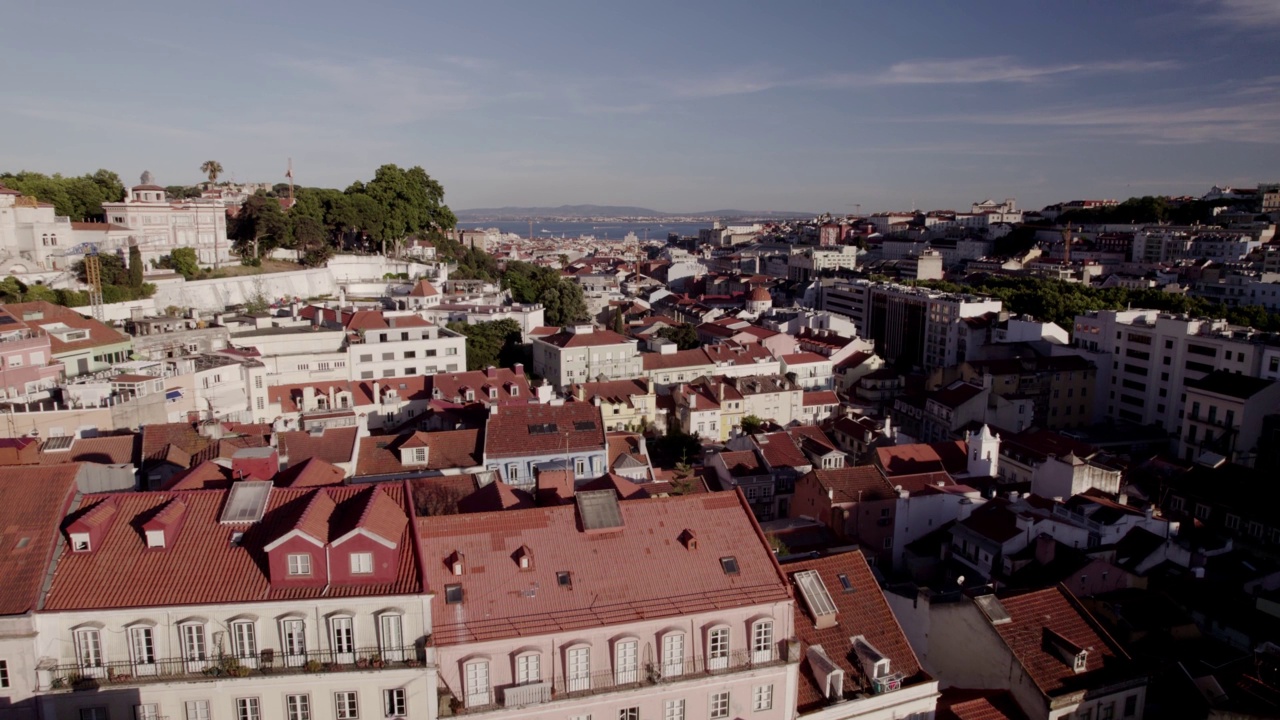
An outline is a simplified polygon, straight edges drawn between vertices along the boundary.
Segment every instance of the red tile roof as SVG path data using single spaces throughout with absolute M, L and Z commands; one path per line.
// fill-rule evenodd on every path
M 890 672 L 903 674 L 904 682 L 921 673 L 921 667 L 862 553 L 855 551 L 787 565 L 783 568 L 793 583 L 796 572 L 811 570 L 817 572 L 836 608 L 835 626 L 818 629 L 801 592 L 795 591 L 795 632 L 802 644 L 802 659 L 799 670 L 797 709 L 803 713 L 826 706 L 824 694 L 806 656 L 810 645 L 821 645 L 826 655 L 845 672 L 844 690 L 848 698 L 864 684 L 858 680 L 864 676 L 860 664 L 851 660 L 851 638 L 861 635 L 882 654 L 890 659 Z M 840 576 L 848 579 L 851 591 L 844 591 Z
M 799 448 L 793 436 L 787 432 L 776 432 L 755 436 L 755 442 L 767 464 L 772 468 L 788 467 L 793 468 L 813 465 Z
M 229 490 L 198 490 L 179 494 L 187 506 L 182 527 L 171 545 L 162 550 L 149 549 L 133 522 L 160 508 L 178 495 L 170 492 L 119 493 L 106 496 L 117 505 L 119 516 L 92 553 L 64 550 L 45 603 L 45 610 L 75 610 L 267 601 L 321 597 L 345 597 L 419 593 L 422 589 L 407 521 L 396 540 L 400 553 L 395 580 L 376 584 L 272 587 L 261 563 L 262 546 L 299 525 L 299 508 L 315 505 L 314 517 L 305 518 L 307 531 L 318 534 L 321 541 L 330 541 L 331 517 L 362 516 L 368 493 L 385 493 L 393 506 L 404 508 L 403 486 L 392 483 L 368 487 L 347 486 L 310 489 L 276 488 L 271 491 L 263 520 L 251 526 L 219 524 L 219 518 Z M 379 500 L 376 526 L 387 532 L 381 516 L 386 505 Z M 232 529 L 245 531 L 239 544 L 230 543 Z
M 780 359 L 788 366 L 825 362 L 829 362 L 829 358 L 810 352 L 805 351 L 797 353 L 783 355 Z
M 277 433 L 278 444 L 280 455 L 287 458 L 290 466 L 314 457 L 317 457 L 333 464 L 350 462 L 354 454 L 358 428 L 354 427 L 326 428 L 322 434 L 315 435 L 302 431 L 290 431 Z
M 719 365 L 752 365 L 775 360 L 771 352 L 765 346 L 753 344 L 746 345 L 730 342 L 713 345 L 709 345 L 702 348 L 713 362 Z
M 76 476 L 80 469 L 78 463 L 36 467 L 0 468 L 0 578 L 0 615 L 19 615 L 34 609 L 59 537 L 58 528 L 76 490 Z
M 339 485 L 343 483 L 345 474 L 342 469 L 320 458 L 314 457 L 293 465 L 280 471 L 272 480 L 277 487 L 301 488 Z
M 47 450 L 42 446 L 39 456 L 40 464 L 58 464 L 72 462 L 86 462 L 100 464 L 129 464 L 134 462 L 135 448 L 137 436 L 129 434 L 88 438 L 76 438 L 69 450 Z
M 831 469 L 814 469 L 806 477 L 813 476 L 823 488 L 834 492 L 833 503 L 843 503 L 888 499 L 896 496 L 893 487 L 875 466 L 868 465 Z
M 789 601 L 789 590 L 747 507 L 736 492 L 649 499 L 618 504 L 624 526 L 620 531 L 588 534 L 581 531 L 575 504 L 487 513 L 417 519 L 427 582 L 433 596 L 431 609 L 437 646 L 574 631 L 719 609 Z M 532 551 L 534 569 L 521 571 L 512 556 L 523 545 Z M 453 576 L 445 561 L 457 551 L 467 559 L 463 576 Z M 463 588 L 463 602 L 446 605 L 443 586 L 457 583 Z M 736 556 L 740 572 L 729 576 L 721 570 L 720 557 Z M 700 539 L 696 550 L 688 550 L 677 538 L 688 528 Z M 559 586 L 557 572 L 570 572 L 571 589 Z
M 594 328 L 590 333 L 575 333 L 564 330 L 550 335 L 540 337 L 540 341 L 562 348 L 578 348 L 611 345 L 630 344 L 636 341 L 609 330 Z
M 583 401 L 591 402 L 595 397 L 600 397 L 602 401 L 614 404 L 624 404 L 630 407 L 635 407 L 631 400 L 634 396 L 646 396 L 650 394 L 649 386 L 644 379 L 631 379 L 607 381 L 578 383 L 570 385 L 566 392 L 567 397 L 575 399 L 581 394 Z
M 382 310 L 357 310 L 347 318 L 345 325 L 348 330 L 366 331 L 373 330 L 395 329 L 415 327 L 429 327 L 434 325 L 420 316 L 412 314 L 387 316 Z
M 827 405 L 839 405 L 840 401 L 835 392 L 830 390 L 822 390 L 820 391 L 807 391 L 802 393 L 802 402 L 803 406 L 813 407 Z
M 387 475 L 427 470 L 465 469 L 481 465 L 484 445 L 484 431 L 477 429 L 461 429 L 448 431 L 416 432 L 412 434 L 396 436 L 379 435 L 361 438 L 358 461 L 355 476 Z M 428 448 L 426 464 L 403 465 L 400 460 L 400 449 L 405 446 L 412 447 L 424 446 Z
M 163 489 L 169 491 L 178 491 L 220 489 L 230 488 L 232 481 L 232 474 L 230 469 L 217 464 L 211 460 L 207 460 L 195 466 L 171 476 Z
M 942 691 L 937 706 L 935 720 L 1027 720 L 1027 716 L 1023 713 L 1008 690 L 979 690 L 955 688 L 949 688 Z
M 544 405 L 507 406 L 490 416 L 485 441 L 485 454 L 486 458 L 534 456 L 598 449 L 605 450 L 606 446 L 600 409 L 589 403 L 567 403 L 559 406 Z
M 458 501 L 458 511 L 464 513 L 474 513 L 529 508 L 535 507 L 536 503 L 532 494 L 527 491 L 515 488 L 508 484 L 499 480 L 495 480 L 475 490 L 470 494 Z
M 658 370 L 670 370 L 680 368 L 689 368 L 714 365 L 714 361 L 709 357 L 706 346 L 667 354 L 657 353 L 645 353 L 641 354 L 642 365 L 645 372 L 650 372 Z
M 734 477 L 743 477 L 760 475 L 769 473 L 761 465 L 756 456 L 755 451 L 736 451 L 724 452 L 720 454 L 721 459 L 730 475 Z
M 418 281 L 414 286 L 409 293 L 409 297 L 431 297 L 439 295 L 438 290 L 428 281 L 424 279 Z
M 998 600 L 1012 620 L 1005 623 L 996 623 L 992 626 L 1039 689 L 1048 696 L 1064 690 L 1078 688 L 1088 681 L 1080 676 L 1101 670 L 1110 661 L 1128 659 L 1067 590 L 1059 586 Z M 1087 652 L 1085 671 L 1076 674 L 1071 665 L 1054 652 L 1046 640 L 1046 629 Z
M 87 339 L 70 342 L 64 342 L 53 334 L 49 334 L 50 351 L 54 356 L 95 347 L 125 343 L 131 340 L 128 336 L 98 321 L 83 315 L 71 309 L 45 301 L 35 301 L 23 303 L 12 303 L 0 306 L 0 310 L 4 310 L 22 325 L 31 328 L 39 328 L 60 322 L 70 328 L 88 330 L 90 335 Z M 38 320 L 23 320 L 24 313 L 42 312 L 43 317 Z M 15 329 L 12 324 L 8 329 Z

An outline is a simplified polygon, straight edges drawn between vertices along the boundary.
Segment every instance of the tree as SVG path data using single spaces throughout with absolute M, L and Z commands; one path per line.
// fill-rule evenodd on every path
M 133 288 L 140 288 L 144 281 L 144 272 L 142 252 L 140 246 L 134 244 L 129 246 L 129 261 L 128 266 L 129 286 Z
M 190 279 L 200 273 L 197 254 L 193 248 L 183 247 L 174 249 L 170 256 L 170 264 L 173 269 L 187 279 Z
M 200 167 L 201 171 L 207 175 L 210 186 L 215 184 L 218 178 L 223 172 L 223 166 L 218 162 L 214 160 L 206 160 Z
M 38 173 L 25 171 L 0 174 L 0 184 L 41 201 L 53 204 L 57 214 L 67 216 L 73 221 L 101 219 L 103 215 L 103 202 L 119 202 L 124 198 L 125 188 L 116 173 L 101 169 L 94 173 L 76 177 L 64 177 L 59 174 L 48 176 Z
M 460 322 L 448 323 L 447 328 L 466 336 L 468 370 L 481 370 L 491 366 L 509 366 L 522 355 L 522 332 L 519 323 L 511 319 L 504 319 L 493 321 L 468 324 Z
M 624 307 L 620 305 L 617 307 L 613 316 L 613 331 L 620 335 L 625 335 Z
M 293 216 L 291 212 L 288 217 L 291 227 L 291 234 L 294 247 L 298 252 L 301 264 L 311 267 L 317 267 L 325 264 L 334 253 L 334 249 L 329 240 L 328 234 L 321 222 L 310 216 Z
M 761 418 L 753 414 L 744 417 L 741 422 L 741 430 L 744 435 L 752 435 L 760 433 L 763 430 L 764 422 Z
M 377 168 L 373 179 L 366 183 L 355 182 L 345 193 L 352 196 L 366 196 L 373 199 L 382 212 L 382 225 L 370 233 L 376 241 L 381 242 L 385 253 L 387 242 L 392 244 L 393 254 L 398 254 L 400 244 L 411 235 L 423 233 L 436 235 L 456 226 L 456 216 L 443 202 L 444 188 L 419 166 L 403 169 L 391 163 Z
M 259 194 L 247 198 L 231 225 L 229 234 L 234 238 L 237 251 L 245 258 L 254 261 L 260 260 L 262 250 L 270 250 L 289 243 L 289 222 L 276 199 Z
M 654 334 L 658 337 L 669 340 L 676 343 L 678 350 L 686 350 L 695 348 L 701 345 L 697 337 L 696 329 L 690 323 L 683 323 L 680 325 L 672 327 L 670 326 L 661 328 Z
M 555 270 L 520 261 L 508 262 L 502 278 L 503 286 L 511 292 L 513 300 L 522 303 L 540 303 L 544 305 L 546 322 L 551 325 L 561 326 L 587 321 L 588 315 L 584 296 L 580 286 L 562 276 Z

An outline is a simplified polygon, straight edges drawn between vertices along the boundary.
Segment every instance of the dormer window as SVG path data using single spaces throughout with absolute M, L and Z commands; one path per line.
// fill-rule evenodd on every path
M 497 388 L 489 388 L 489 399 L 498 399 L 498 392 Z
M 465 399 L 468 401 L 475 401 L 475 394 L 474 390 L 468 389 L 465 394 Z
M 534 566 L 534 560 L 532 552 L 527 546 L 523 545 L 516 551 L 515 556 L 519 569 L 523 571 L 533 570 Z
M 371 574 L 373 571 L 373 555 L 369 552 L 358 552 L 350 554 L 350 570 L 352 574 Z
M 164 530 L 160 530 L 148 530 L 145 532 L 147 548 L 165 548 L 165 535 Z
M 1075 655 L 1073 669 L 1075 673 L 1083 672 L 1087 666 L 1087 650 L 1083 650 Z
M 71 533 L 70 537 L 72 548 L 74 552 L 87 552 L 91 551 L 91 542 L 89 533 Z
M 451 573 L 456 576 L 460 576 L 464 574 L 465 564 L 465 556 L 459 551 L 455 551 L 449 561 Z
M 512 397 L 517 397 L 519 394 L 519 387 L 513 384 L 510 388 L 509 393 Z
M 311 575 L 311 558 L 310 554 L 304 553 L 297 553 L 287 555 L 287 571 L 289 576 L 307 576 Z

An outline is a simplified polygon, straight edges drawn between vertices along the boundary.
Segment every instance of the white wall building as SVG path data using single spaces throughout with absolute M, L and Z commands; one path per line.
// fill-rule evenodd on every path
M 150 173 L 145 172 L 141 184 L 131 188 L 125 201 L 117 203 L 104 203 L 102 207 L 109 224 L 127 227 L 136 238 L 146 260 L 169 254 L 179 247 L 195 248 L 200 264 L 215 267 L 232 261 L 231 244 L 227 236 L 227 220 L 224 206 L 219 201 L 199 199 L 168 201 L 163 187 L 156 185 Z

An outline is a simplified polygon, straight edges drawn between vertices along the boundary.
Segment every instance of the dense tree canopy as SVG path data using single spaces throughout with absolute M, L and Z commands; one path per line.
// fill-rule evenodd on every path
M 665 339 L 676 343 L 678 350 L 686 350 L 695 348 L 700 345 L 694 326 L 688 323 L 684 323 L 674 327 L 665 327 L 661 328 L 655 333 L 657 337 Z
M 524 362 L 521 327 L 515 320 L 509 319 L 469 324 L 458 322 L 450 323 L 447 327 L 466 336 L 468 370 L 481 370 L 491 366 L 500 367 L 510 367 L 519 362 Z
M 0 184 L 44 202 L 54 204 L 57 214 L 68 216 L 72 221 L 101 220 L 103 216 L 102 204 L 106 202 L 119 202 L 125 197 L 125 186 L 116 173 L 101 169 L 94 173 L 76 177 L 65 177 L 59 174 L 48 176 L 36 172 L 0 173 Z
M 247 260 L 254 261 L 272 249 L 291 245 L 290 222 L 276 199 L 259 194 L 249 197 L 229 224 L 228 233 L 233 240 L 235 250 Z
M 519 261 L 508 262 L 502 277 L 503 286 L 510 290 L 513 300 L 522 303 L 540 303 L 544 305 L 546 322 L 550 325 L 561 326 L 587 321 L 588 317 L 584 294 L 580 286 L 562 276 L 556 270 Z
M 1237 205 L 1240 201 L 1228 200 L 1203 201 L 1197 200 L 1173 205 L 1163 196 L 1145 196 L 1131 198 L 1115 206 L 1073 210 L 1064 213 L 1057 219 L 1060 224 L 1071 222 L 1078 224 L 1106 223 L 1113 224 L 1146 223 L 1166 222 L 1176 224 L 1213 223 L 1213 208 Z

